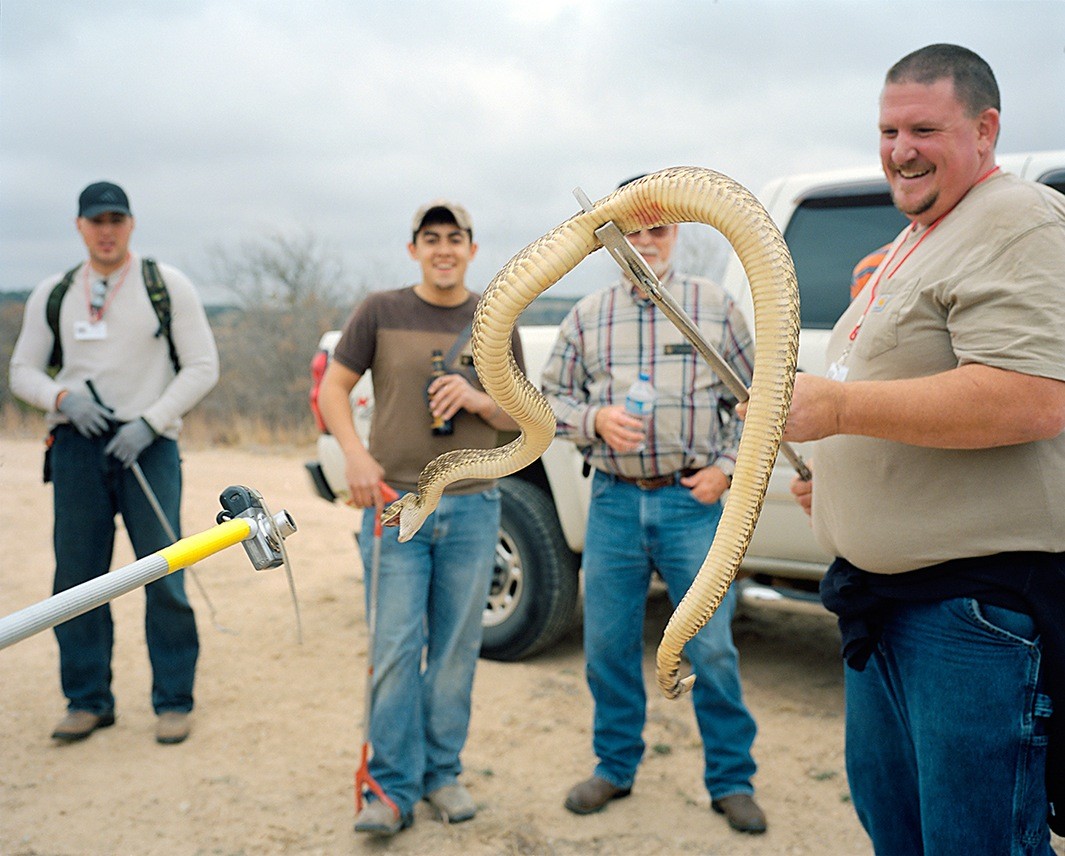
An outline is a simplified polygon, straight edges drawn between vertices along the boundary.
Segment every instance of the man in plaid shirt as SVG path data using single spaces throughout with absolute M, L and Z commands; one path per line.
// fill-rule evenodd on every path
M 566 808 L 578 814 L 592 813 L 630 792 L 645 746 L 642 738 L 646 701 L 642 664 L 644 607 L 652 573 L 659 572 L 676 604 L 691 585 L 714 537 L 735 463 L 741 426 L 734 414 L 736 400 L 681 333 L 634 283 L 624 280 L 581 300 L 561 324 L 558 339 L 542 375 L 542 387 L 558 420 L 558 434 L 576 443 L 594 474 L 583 563 L 585 588 L 584 639 L 587 678 L 595 703 L 593 748 L 599 761 L 592 777 L 574 786 L 565 800 Z M 705 755 L 705 781 L 713 808 L 740 832 L 760 833 L 766 830 L 765 816 L 753 799 L 754 762 L 750 752 L 757 727 L 742 699 L 737 652 L 730 633 L 736 595 L 731 589 L 714 616 L 684 649 L 697 677 L 692 697 Z M 679 229 L 671 224 L 642 230 L 628 236 L 670 293 L 744 381 L 750 383 L 753 360 L 752 336 L 738 308 L 720 286 L 706 279 L 675 272 L 670 264 Z M 647 435 L 640 419 L 625 412 L 625 393 L 641 373 L 648 374 L 657 394 Z

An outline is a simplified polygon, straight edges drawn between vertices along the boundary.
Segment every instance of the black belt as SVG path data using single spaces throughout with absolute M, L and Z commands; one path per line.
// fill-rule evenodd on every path
M 616 474 L 612 474 L 613 478 L 625 483 L 634 485 L 643 490 L 654 490 L 678 484 L 680 479 L 695 474 L 699 470 L 688 468 L 665 475 L 634 478 Z

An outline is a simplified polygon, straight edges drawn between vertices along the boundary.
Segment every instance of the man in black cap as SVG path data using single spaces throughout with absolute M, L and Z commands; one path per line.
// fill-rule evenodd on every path
M 89 256 L 66 274 L 55 274 L 38 284 L 27 301 L 22 329 L 12 355 L 10 371 L 13 394 L 46 412 L 51 429 L 45 471 L 54 486 L 55 593 L 107 573 L 111 562 L 117 514 L 121 514 L 137 558 L 154 553 L 171 542 L 131 468 L 137 464 L 176 534 L 180 537 L 181 468 L 176 441 L 183 416 L 215 385 L 218 375 L 217 349 L 195 286 L 178 270 L 137 256 L 128 249 L 134 223 L 127 194 L 116 184 L 98 181 L 80 194 L 76 224 Z M 156 738 L 159 743 L 179 743 L 188 736 L 198 639 L 193 612 L 184 592 L 183 571 L 178 571 L 146 586 L 146 638 L 153 671 L 152 705 L 158 715 Z M 69 709 L 51 736 L 62 743 L 80 740 L 115 721 L 115 700 L 111 690 L 112 619 L 106 604 L 55 627 L 60 653 L 61 684 Z

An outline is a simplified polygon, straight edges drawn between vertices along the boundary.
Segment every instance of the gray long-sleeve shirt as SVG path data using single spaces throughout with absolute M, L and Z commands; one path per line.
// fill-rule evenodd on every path
M 173 339 L 181 368 L 175 375 L 165 335 L 156 335 L 160 324 L 143 282 L 140 258 L 132 252 L 127 275 L 116 289 L 113 275 L 102 319 L 103 328 L 88 333 L 90 288 L 101 276 L 86 262 L 75 276 L 62 303 L 58 322 L 63 352 L 63 365 L 53 380 L 46 371 L 54 340 L 46 319 L 46 302 L 62 275 L 53 275 L 37 285 L 27 301 L 22 329 L 12 355 L 10 370 L 11 389 L 17 397 L 46 412 L 50 426 L 67 421 L 56 409 L 56 398 L 63 389 L 88 395 L 86 381 L 91 380 L 104 404 L 112 408 L 116 419 L 123 422 L 143 417 L 157 433 L 176 439 L 181 428 L 181 419 L 217 382 L 219 369 L 216 345 L 200 297 L 190 280 L 175 267 L 159 264 L 171 301 Z

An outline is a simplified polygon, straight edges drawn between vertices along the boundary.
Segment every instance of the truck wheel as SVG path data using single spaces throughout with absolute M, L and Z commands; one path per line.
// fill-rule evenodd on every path
M 518 478 L 510 477 L 499 481 L 502 497 L 500 534 L 490 592 L 484 613 L 481 656 L 492 660 L 515 661 L 541 651 L 565 633 L 571 626 L 578 598 L 579 557 L 566 544 L 552 500 L 545 491 Z

